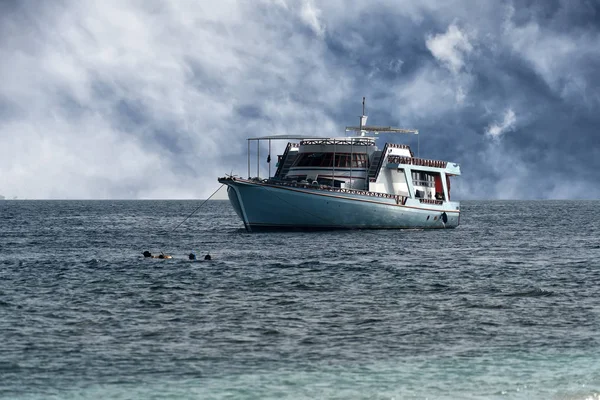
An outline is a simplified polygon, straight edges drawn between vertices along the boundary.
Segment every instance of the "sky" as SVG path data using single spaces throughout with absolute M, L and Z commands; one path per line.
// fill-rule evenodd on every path
M 0 4 L 0 196 L 34 199 L 202 199 L 218 188 L 217 177 L 228 173 L 247 176 L 247 137 L 281 134 L 296 135 L 343 136 L 346 125 L 357 125 L 362 96 L 366 97 L 370 124 L 419 129 L 420 156 L 460 163 L 463 175 L 452 182 L 454 199 L 600 199 L 600 2 L 588 0 L 509 1 L 435 0 L 230 0 L 170 1 L 150 0 L 28 1 L 4 0 Z M 262 175 L 267 174 L 266 145 L 261 150 Z M 416 148 L 416 137 L 408 135 L 400 139 Z M 282 144 L 272 148 L 272 154 L 281 153 Z

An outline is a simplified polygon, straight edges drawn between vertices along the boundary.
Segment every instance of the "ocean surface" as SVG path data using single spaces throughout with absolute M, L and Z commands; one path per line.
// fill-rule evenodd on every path
M 454 230 L 359 231 L 271 233 L 247 233 L 227 201 L 210 201 L 178 228 L 173 231 L 202 201 L 0 201 L 0 399 L 574 399 L 600 399 L 600 201 L 463 201 L 460 227 Z M 142 259 L 143 250 L 172 254 L 172 260 Z M 186 256 L 192 251 L 201 257 L 210 251 L 212 262 L 190 262 Z

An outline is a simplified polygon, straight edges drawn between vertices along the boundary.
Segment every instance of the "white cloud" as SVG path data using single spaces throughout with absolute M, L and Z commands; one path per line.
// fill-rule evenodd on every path
M 325 31 L 325 27 L 320 20 L 321 10 L 315 6 L 312 0 L 304 0 L 300 12 L 300 16 L 303 22 L 312 29 L 315 34 L 320 37 L 324 36 Z
M 596 91 L 590 87 L 596 82 L 586 82 L 586 78 L 582 76 L 581 71 L 588 72 L 585 65 L 592 59 L 600 59 L 600 36 L 597 32 L 591 33 L 583 29 L 558 31 L 532 20 L 524 24 L 516 24 L 513 20 L 515 12 L 514 7 L 510 6 L 502 26 L 502 39 L 507 47 L 515 54 L 523 58 L 554 92 L 566 99 L 583 98 L 586 104 L 597 106 L 600 102 L 596 95 Z
M 454 73 L 458 73 L 464 67 L 465 63 L 464 58 L 474 49 L 467 34 L 459 29 L 455 24 L 451 24 L 445 33 L 427 37 L 426 45 L 434 57 L 441 62 Z
M 510 108 L 505 111 L 502 122 L 498 123 L 491 123 L 486 130 L 485 134 L 494 138 L 498 138 L 505 133 L 514 129 L 516 122 L 516 116 L 513 110 Z
M 457 104 L 462 105 L 464 102 L 467 96 L 467 95 L 464 88 L 461 86 L 459 86 L 456 91 L 455 98 Z
M 328 68 L 322 56 L 324 49 L 320 43 L 293 30 L 294 13 L 279 4 L 262 4 L 260 10 L 231 1 L 205 2 L 159 2 L 149 3 L 105 1 L 91 6 L 75 2 L 59 6 L 52 3 L 27 15 L 35 26 L 25 30 L 16 19 L 3 18 L 4 31 L 12 40 L 0 43 L 0 76 L 4 77 L 0 90 L 0 173 L 3 194 L 23 198 L 190 198 L 208 196 L 217 185 L 216 177 L 230 172 L 246 175 L 245 138 L 254 135 L 309 132 L 314 125 L 334 127 L 323 108 L 300 103 L 292 94 L 308 91 L 319 93 L 315 100 L 332 107 L 344 99 L 348 85 L 345 77 Z M 250 107 L 258 110 L 258 119 L 240 116 L 239 110 Z M 304 14 L 318 23 L 319 11 L 307 4 Z
M 424 68 L 409 80 L 399 82 L 391 91 L 396 94 L 397 99 L 394 102 L 398 108 L 394 114 L 398 115 L 402 122 L 412 125 L 429 116 L 433 118 L 440 118 L 454 106 L 455 103 L 453 83 L 445 79 L 444 75 L 434 68 Z M 431 110 L 436 110 L 435 116 L 432 116 Z

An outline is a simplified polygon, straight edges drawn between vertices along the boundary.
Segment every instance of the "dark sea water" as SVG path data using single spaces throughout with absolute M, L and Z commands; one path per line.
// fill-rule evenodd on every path
M 455 230 L 355 231 L 247 234 L 227 201 L 210 201 L 174 232 L 169 232 L 198 206 L 201 201 L 1 201 L 0 206 L 0 398 L 21 399 L 600 399 L 600 201 L 462 202 L 461 226 Z M 142 250 L 173 254 L 173 260 L 142 259 Z M 213 262 L 189 262 L 188 252 L 212 253 Z

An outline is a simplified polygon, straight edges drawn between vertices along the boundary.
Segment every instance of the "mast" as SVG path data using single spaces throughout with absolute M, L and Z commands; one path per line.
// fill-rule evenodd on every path
M 363 135 L 362 130 L 363 127 L 366 122 L 367 118 L 365 114 L 365 98 L 363 95 L 362 102 L 362 114 L 359 118 L 359 132 L 361 132 L 361 136 Z M 350 188 L 354 187 L 353 186 L 352 183 L 353 163 L 353 148 L 354 136 L 351 136 L 351 144 L 350 165 L 350 180 L 349 178 Z
M 368 117 L 365 114 L 365 97 L 363 97 L 362 100 L 362 115 L 360 116 L 359 127 L 360 136 L 364 136 L 365 134 L 366 133 L 361 131 L 363 131 L 363 127 L 365 127 L 367 120 Z
M 336 152 L 336 146 L 335 137 L 333 140 L 333 148 L 332 167 L 332 187 L 335 187 L 335 176 Z
M 359 126 L 362 131 L 363 123 L 363 119 L 365 116 L 365 97 L 363 97 L 362 100 L 362 113 L 360 117 L 360 119 Z
M 353 160 L 353 146 L 354 138 L 352 135 L 351 140 L 351 145 L 350 164 L 350 178 L 349 180 L 350 186 L 351 189 L 353 185 L 352 184 Z

